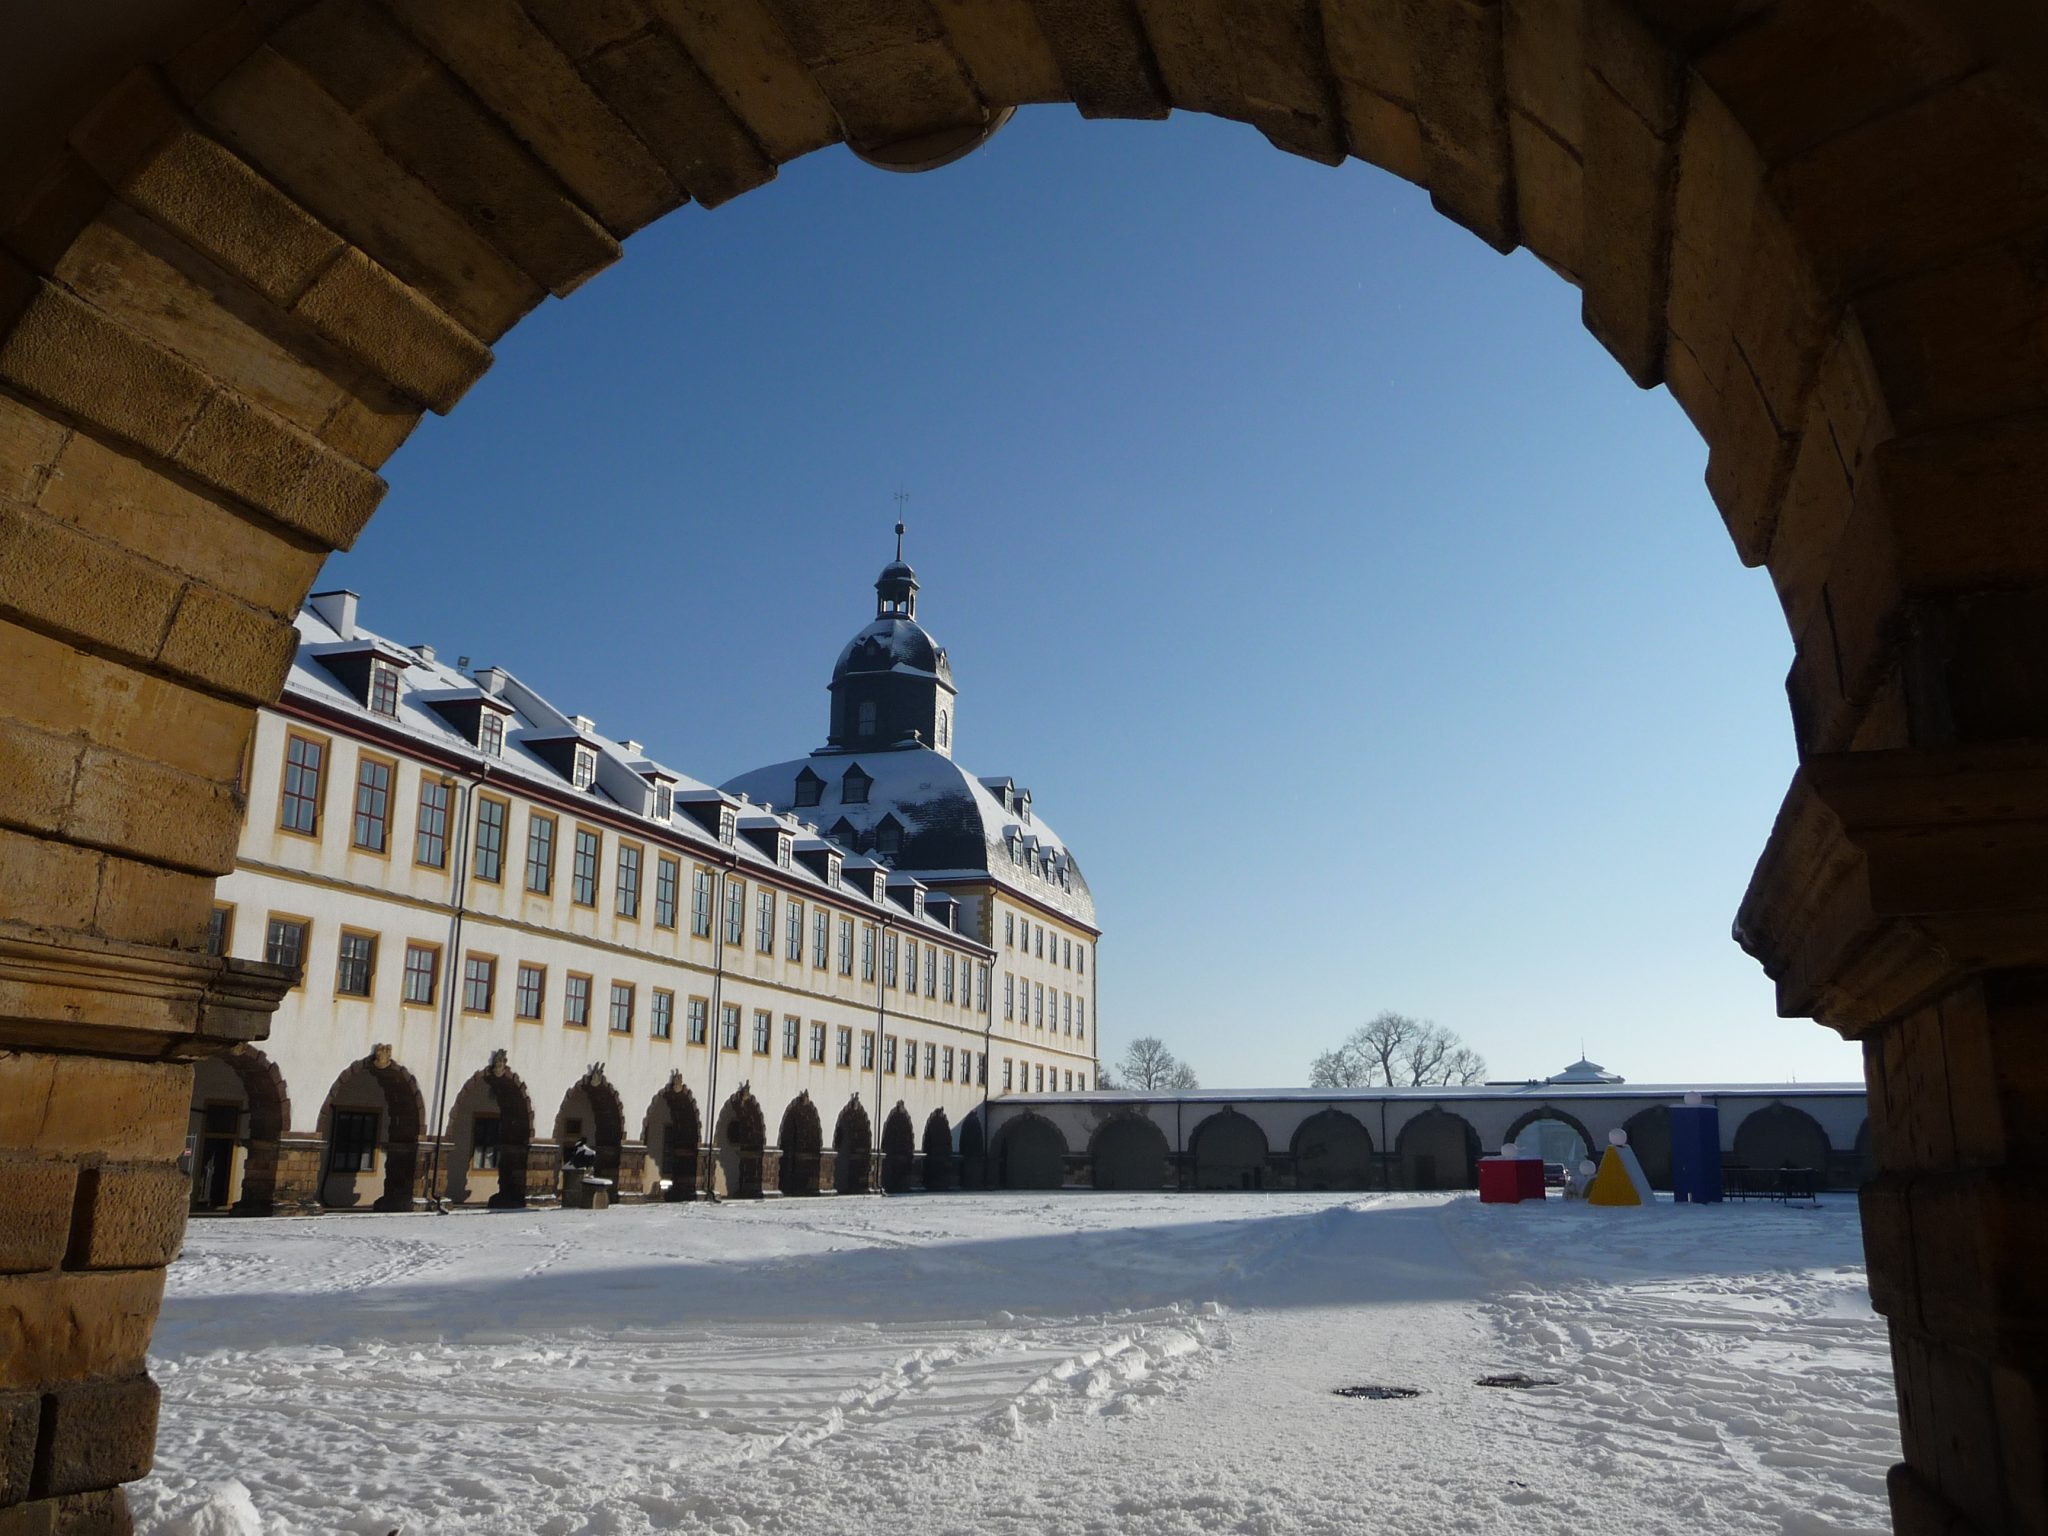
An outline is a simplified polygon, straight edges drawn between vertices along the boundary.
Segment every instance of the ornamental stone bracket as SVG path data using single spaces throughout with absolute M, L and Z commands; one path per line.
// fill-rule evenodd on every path
M 73 935 L 58 943 L 36 931 L 0 926 L 0 1049 L 53 1049 L 141 1059 L 195 1060 L 268 1035 L 270 1017 L 298 976 L 292 967 Z
M 1812 1016 L 1852 1038 L 1952 988 L 1962 977 L 1989 969 L 2048 965 L 2048 749 L 2036 744 L 1815 755 L 1796 773 L 1734 923 L 1733 937 L 1776 982 L 1781 1016 Z

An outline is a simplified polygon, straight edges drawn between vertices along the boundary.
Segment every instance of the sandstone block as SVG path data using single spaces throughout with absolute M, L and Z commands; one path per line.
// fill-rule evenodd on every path
M 8 720 L 0 720 L 0 816 L 20 827 L 53 833 L 63 824 L 69 807 L 84 746 L 78 740 L 27 727 Z
M 206 588 L 193 586 L 184 593 L 159 656 L 162 663 L 250 703 L 267 703 L 277 697 L 292 655 L 293 635 L 290 623 Z
M 9 877 L 0 883 L 0 921 L 56 930 L 82 931 L 94 926 L 104 856 L 97 851 L 7 828 L 0 828 L 0 868 L 6 868 Z
M 79 1179 L 78 1208 L 66 1263 L 70 1269 L 150 1268 L 169 1264 L 181 1247 L 191 1195 L 191 1179 L 172 1164 L 108 1164 L 86 1170 Z
M 1413 182 L 1421 184 L 1428 174 L 1421 127 L 1415 112 L 1416 82 L 1414 62 L 1398 0 L 1327 0 L 1322 15 L 1325 50 L 1340 93 L 1350 153 Z
M 122 1379 L 74 1385 L 52 1394 L 46 1416 L 35 1491 L 46 1498 L 111 1488 L 146 1475 L 152 1464 L 159 1400 L 157 1385 L 144 1373 Z
M 100 857 L 99 891 L 93 906 L 92 928 L 102 936 L 121 941 L 189 950 L 197 949 L 204 940 L 212 904 L 213 878 L 108 854 Z
M 156 656 L 179 598 L 182 582 L 161 567 L 79 534 L 48 518 L 15 505 L 0 503 L 0 605 L 49 633 L 75 637 L 140 660 Z
M 383 495 L 384 481 L 252 401 L 223 389 L 208 396 L 174 455 L 175 462 L 290 527 L 318 540 L 331 549 L 348 549 Z
M 69 433 L 67 429 L 24 402 L 0 394 L 0 498 L 34 504 Z
M 183 1150 L 189 1116 L 192 1069 L 183 1064 L 0 1050 L 0 1148 L 62 1156 L 96 1153 L 119 1159 L 173 1162 Z
M 1403 26 L 1414 61 L 1417 116 L 1422 127 L 1428 185 L 1433 206 L 1498 250 L 1508 252 L 1518 243 L 1503 57 L 1501 7 L 1481 0 L 1448 0 L 1430 5 L 1404 0 Z
M 37 1393 L 0 1393 L 0 1511 L 28 1499 L 41 1418 L 41 1399 Z
M 0 1391 L 50 1387 L 94 1377 L 131 1375 L 141 1369 L 161 1297 L 164 1273 L 160 1268 L 0 1276 Z
M 422 416 L 420 405 L 391 391 L 377 388 L 367 379 L 345 402 L 320 434 L 323 441 L 367 469 L 377 469 L 402 445 Z
M 164 456 L 170 454 L 212 387 L 201 370 L 135 334 L 52 284 L 42 282 L 13 329 L 0 339 L 0 380 Z M 106 388 L 109 379 L 121 379 L 120 389 Z
M 843 138 L 840 119 L 763 0 L 650 0 L 650 9 L 660 17 L 771 160 L 781 163 Z M 1022 0 L 969 0 L 978 26 L 1001 28 L 1003 13 L 1018 9 Z M 564 0 L 548 0 L 543 19 L 569 47 L 565 9 Z M 1058 98 L 1058 76 L 1041 36 L 1036 43 L 1053 83 L 1051 99 Z M 990 79 L 978 76 L 985 88 L 1000 90 Z M 576 51 L 585 57 L 596 48 L 587 44 Z
M 933 9 L 972 76 L 990 101 L 1012 104 L 1060 100 L 1061 84 L 1058 65 L 1027 0 L 931 0 Z M 680 3 L 701 9 L 705 0 L 655 0 L 666 15 Z
M 444 414 L 491 364 L 491 351 L 416 292 L 407 288 L 360 252 L 350 249 L 338 254 L 296 303 L 293 312 L 315 328 L 329 342 L 385 380 Z
M 1032 0 L 1037 19 L 1057 62 L 1068 94 L 1084 117 L 1166 118 L 1171 109 L 1141 24 L 1129 0 Z
M 609 47 L 585 60 L 584 70 L 611 106 L 651 150 L 680 187 L 705 206 L 714 206 L 772 179 L 776 169 L 686 53 L 666 35 L 650 32 Z M 917 109 L 915 95 L 907 91 L 889 111 L 907 121 Z
M 233 784 L 182 773 L 154 762 L 104 748 L 87 746 L 81 759 L 75 793 L 64 823 L 65 835 L 93 845 L 129 851 L 150 860 L 201 873 L 222 874 L 231 868 L 240 825 L 240 802 Z
M 0 1272 L 21 1272 L 55 1268 L 67 1245 L 78 1175 L 77 1165 L 69 1160 L 40 1159 L 0 1152 Z M 4 1405 L 0 1405 L 0 1420 L 4 1420 Z

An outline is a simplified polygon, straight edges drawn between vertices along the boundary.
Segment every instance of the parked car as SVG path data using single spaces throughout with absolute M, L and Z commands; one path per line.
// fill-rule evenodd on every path
M 1563 1188 L 1567 1182 L 1566 1168 L 1562 1162 L 1544 1162 L 1544 1182 L 1547 1188 Z

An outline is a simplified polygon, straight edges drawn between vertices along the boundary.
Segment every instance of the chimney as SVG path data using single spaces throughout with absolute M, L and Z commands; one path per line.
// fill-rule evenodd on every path
M 474 680 L 480 689 L 486 693 L 494 696 L 502 693 L 508 674 L 502 669 L 495 667 L 479 669 L 474 676 Z
M 595 733 L 595 724 L 592 718 L 580 715 L 570 716 L 571 727 L 580 733 L 589 734 Z
M 621 750 L 628 755 L 640 755 L 643 751 L 643 744 L 633 740 L 626 740 L 619 743 Z
M 415 652 L 424 663 L 433 664 L 436 659 L 436 653 L 434 647 L 430 644 L 423 643 L 414 647 Z
M 308 597 L 307 604 L 342 640 L 352 640 L 356 633 L 356 619 L 359 595 L 343 588 L 331 591 L 313 594 Z

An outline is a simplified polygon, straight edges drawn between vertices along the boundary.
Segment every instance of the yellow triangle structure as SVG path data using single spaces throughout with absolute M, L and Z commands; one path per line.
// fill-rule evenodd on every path
M 1605 1151 L 1599 1169 L 1587 1188 L 1585 1199 L 1590 1204 L 1602 1206 L 1639 1206 L 1642 1202 L 1636 1186 L 1621 1156 L 1621 1148 L 1611 1145 Z

